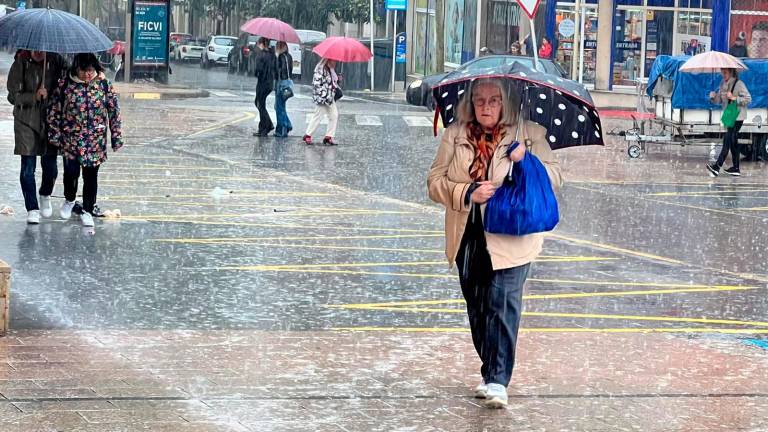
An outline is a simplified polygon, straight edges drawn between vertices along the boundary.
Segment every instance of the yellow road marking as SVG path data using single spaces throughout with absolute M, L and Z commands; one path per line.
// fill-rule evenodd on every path
M 710 288 L 676 289 L 621 291 L 578 293 L 534 294 L 522 296 L 524 300 L 557 299 L 583 298 L 626 296 L 655 295 L 706 292 L 717 292 L 734 291 L 755 290 L 759 287 L 712 287 Z M 325 307 L 347 309 L 369 309 L 386 308 L 401 309 L 406 306 L 423 306 L 445 304 L 464 304 L 466 300 L 460 299 L 448 299 L 444 300 L 434 300 L 412 301 L 381 303 L 367 303 L 351 304 L 327 305 Z
M 527 333 L 702 333 L 725 334 L 768 334 L 768 329 L 734 329 L 712 328 L 520 328 L 520 332 Z M 469 328 L 442 328 L 438 327 L 432 328 L 408 327 L 336 327 L 329 330 L 336 331 L 359 332 L 401 332 L 424 333 L 470 333 Z
M 268 197 L 322 197 L 332 195 L 328 193 L 310 192 L 286 192 L 276 191 L 274 192 L 260 192 L 236 194 L 227 194 L 221 197 L 229 199 L 233 198 Z M 140 200 L 144 198 L 165 198 L 165 195 L 139 195 L 135 196 L 116 196 L 101 198 L 101 200 L 118 199 L 126 199 L 131 198 L 134 200 Z M 176 198 L 215 198 L 208 194 L 174 194 L 169 197 Z
M 164 169 L 171 171 L 184 170 L 207 171 L 225 171 L 229 169 L 224 167 L 191 167 L 187 168 L 181 167 L 138 167 L 130 165 L 126 165 L 122 166 L 116 164 L 112 164 L 115 169 L 109 169 L 113 173 L 118 173 L 122 174 L 127 172 L 123 169 L 128 169 L 128 172 L 145 171 L 156 171 Z
M 255 118 L 256 114 L 249 112 L 244 112 L 243 117 L 221 124 L 202 130 L 186 136 L 187 139 L 193 137 L 210 132 L 232 125 L 251 119 Z
M 150 163 L 128 162 L 110 162 L 108 166 L 117 167 L 133 167 L 156 168 L 179 169 L 190 169 L 199 170 L 197 169 L 205 170 L 209 169 L 218 170 L 222 170 L 229 169 L 226 167 L 210 167 L 199 165 L 176 165 L 166 164 Z
M 752 192 L 768 192 L 768 189 L 756 189 L 745 188 L 741 189 L 730 189 L 716 190 L 693 192 L 695 191 L 687 192 L 665 192 L 651 193 L 645 195 L 647 196 L 668 196 L 672 197 L 683 196 L 715 195 L 722 193 L 729 193 Z
M 164 174 L 142 174 L 131 179 L 129 173 L 120 174 L 118 179 L 110 179 L 111 174 L 107 171 L 104 175 L 104 179 L 107 181 L 125 181 L 125 182 L 156 179 L 157 180 L 168 180 L 191 181 L 229 180 L 237 183 L 250 181 L 259 182 L 274 180 L 269 178 L 247 177 L 210 176 L 200 177 L 186 177 L 173 175 L 168 176 Z M 101 175 L 99 183 L 101 185 Z
M 297 224 L 281 224 L 277 225 L 272 223 L 270 224 L 248 224 L 251 226 L 265 227 L 279 229 L 285 228 L 309 230 L 313 231 L 330 230 L 353 231 L 392 232 L 396 232 L 422 234 L 412 237 L 420 237 L 424 235 L 427 237 L 436 237 L 442 235 L 442 231 L 430 231 L 417 229 L 374 227 L 360 227 L 337 225 L 332 226 Z M 220 242 L 243 242 L 261 240 L 265 239 L 264 237 L 214 237 L 210 238 L 166 238 L 154 239 L 154 241 L 169 242 L 177 242 L 182 243 L 186 242 L 203 243 L 209 242 L 213 243 Z M 325 236 L 316 236 L 309 239 L 317 239 L 321 240 L 330 238 Z M 266 239 L 280 239 L 280 237 L 267 237 Z M 357 239 L 366 237 L 356 237 Z
M 134 99 L 141 100 L 159 100 L 161 99 L 161 95 L 160 93 L 152 92 L 138 92 L 132 94 L 132 98 Z
M 409 238 L 432 237 L 438 237 L 443 235 L 442 234 L 401 234 L 379 235 L 357 236 L 297 236 L 275 237 L 255 237 L 245 238 L 244 240 L 256 241 L 271 240 L 332 240 L 355 239 L 386 239 Z M 168 243 L 190 243 L 213 244 L 227 244 L 228 239 L 222 239 L 225 241 L 216 241 L 216 239 L 156 239 L 153 241 Z M 307 228 L 318 228 L 316 227 L 304 227 Z M 340 227 L 339 229 L 344 229 Z
M 339 216 L 356 215 L 360 216 L 383 215 L 411 215 L 418 212 L 402 211 L 388 211 L 384 210 L 380 211 L 370 210 L 327 210 L 323 211 L 299 211 L 295 212 L 291 211 L 286 212 L 282 211 L 269 211 L 261 213 L 224 213 L 216 215 L 186 215 L 182 214 L 170 215 L 155 214 L 151 215 L 138 215 L 122 218 L 127 219 L 153 221 L 161 221 L 169 219 L 184 219 L 188 218 L 199 219 L 232 218 L 270 218 L 277 217 L 281 218 L 288 217 L 315 216 Z M 265 206 L 248 206 L 252 208 L 266 208 L 271 210 L 273 207 Z
M 548 236 L 551 238 L 557 239 L 571 243 L 589 246 L 595 248 L 606 250 L 632 256 L 644 258 L 676 265 L 687 265 L 682 261 L 657 255 L 632 250 L 595 242 L 591 241 L 578 239 L 558 234 L 549 234 Z

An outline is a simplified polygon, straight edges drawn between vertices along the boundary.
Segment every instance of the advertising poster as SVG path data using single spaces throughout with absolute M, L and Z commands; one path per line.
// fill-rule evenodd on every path
M 133 24 L 133 55 L 134 65 L 141 66 L 164 66 L 168 60 L 168 31 L 167 27 L 168 19 L 168 3 L 164 1 L 136 1 L 135 6 Z
M 730 29 L 729 46 L 733 47 L 738 44 L 742 44 L 746 46 L 749 58 L 768 58 L 768 1 L 740 0 L 734 0 L 732 6 L 731 22 Z M 741 35 L 743 38 L 743 43 L 740 39 Z
M 445 36 L 446 49 L 445 52 L 445 62 L 460 65 L 462 61 L 463 33 L 464 23 L 464 0 L 446 0 L 446 7 L 445 11 L 446 15 Z

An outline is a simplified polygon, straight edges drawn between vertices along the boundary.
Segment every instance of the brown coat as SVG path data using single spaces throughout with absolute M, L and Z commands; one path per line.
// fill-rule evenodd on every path
M 454 264 L 468 218 L 471 206 L 465 205 L 464 197 L 473 180 L 468 173 L 476 150 L 467 138 L 466 126 L 456 124 L 450 127 L 444 133 L 438 151 L 429 173 L 427 181 L 429 196 L 432 200 L 446 206 L 445 226 L 446 256 L 450 266 Z M 486 239 L 494 270 L 516 267 L 532 262 L 542 250 L 543 234 L 539 233 L 523 236 L 513 236 L 486 233 Z M 552 185 L 556 189 L 562 185 L 563 180 L 559 166 L 547 142 L 545 128 L 529 121 L 524 123 L 519 138 L 521 143 L 528 139 L 529 151 L 540 159 L 548 172 Z M 489 177 L 497 187 L 501 185 L 512 164 L 505 152 L 516 136 L 516 127 L 509 127 L 505 137 L 498 146 L 491 162 Z

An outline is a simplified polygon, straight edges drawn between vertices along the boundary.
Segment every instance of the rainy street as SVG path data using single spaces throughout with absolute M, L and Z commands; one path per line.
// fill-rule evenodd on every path
M 609 136 L 605 147 L 582 147 L 556 151 L 567 182 L 558 194 L 562 222 L 548 237 L 526 285 L 518 353 L 507 410 L 487 411 L 471 392 L 481 379 L 456 270 L 448 268 L 444 253 L 443 209 L 426 196 L 426 176 L 439 142 L 433 135 L 432 112 L 402 102 L 375 100 L 359 93 L 341 99 L 338 146 L 306 145 L 300 141 L 313 106 L 310 88 L 299 86 L 287 109 L 295 129 L 288 138 L 257 138 L 254 79 L 228 74 L 225 67 L 202 71 L 198 64 L 173 65 L 172 85 L 206 90 L 208 97 L 157 99 L 121 98 L 126 146 L 110 156 L 100 171 L 98 205 L 102 210 L 120 210 L 121 218 L 98 218 L 95 229 L 83 228 L 77 220 L 44 219 L 40 225 L 26 225 L 13 137 L 12 105 L 0 103 L 0 205 L 13 207 L 15 216 L 0 215 L 0 258 L 12 267 L 9 333 L 0 343 L 0 427 L 3 432 L 65 431 L 607 431 L 767 431 L 768 427 L 768 185 L 765 162 L 743 162 L 741 178 L 709 178 L 704 167 L 711 148 L 652 146 L 640 159 L 629 159 L 621 137 Z M 604 130 L 631 127 L 630 122 L 606 115 Z M 0 54 L 3 100 L 10 55 Z M 63 200 L 60 164 L 53 209 Z

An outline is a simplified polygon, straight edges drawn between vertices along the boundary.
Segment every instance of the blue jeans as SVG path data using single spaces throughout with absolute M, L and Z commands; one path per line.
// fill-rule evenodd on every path
M 286 137 L 292 129 L 292 124 L 286 110 L 286 102 L 282 97 L 282 90 L 287 87 L 292 87 L 293 83 L 291 80 L 283 80 L 278 82 L 275 97 L 275 107 L 277 122 L 275 133 L 275 136 L 282 137 Z
M 531 263 L 522 266 L 494 271 L 490 286 L 485 287 L 462 279 L 462 291 L 466 301 L 473 342 L 482 362 L 481 374 L 485 382 L 500 384 L 506 387 L 510 383 L 515 360 L 516 344 L 522 313 L 522 300 L 524 284 L 528 276 Z
M 26 211 L 39 210 L 39 205 L 37 195 L 35 174 L 37 161 L 37 156 L 21 156 L 20 181 L 22 192 L 25 202 Z M 52 194 L 56 179 L 58 175 L 57 159 L 56 155 L 41 156 L 42 178 L 42 182 L 38 193 L 42 196 L 49 196 Z

